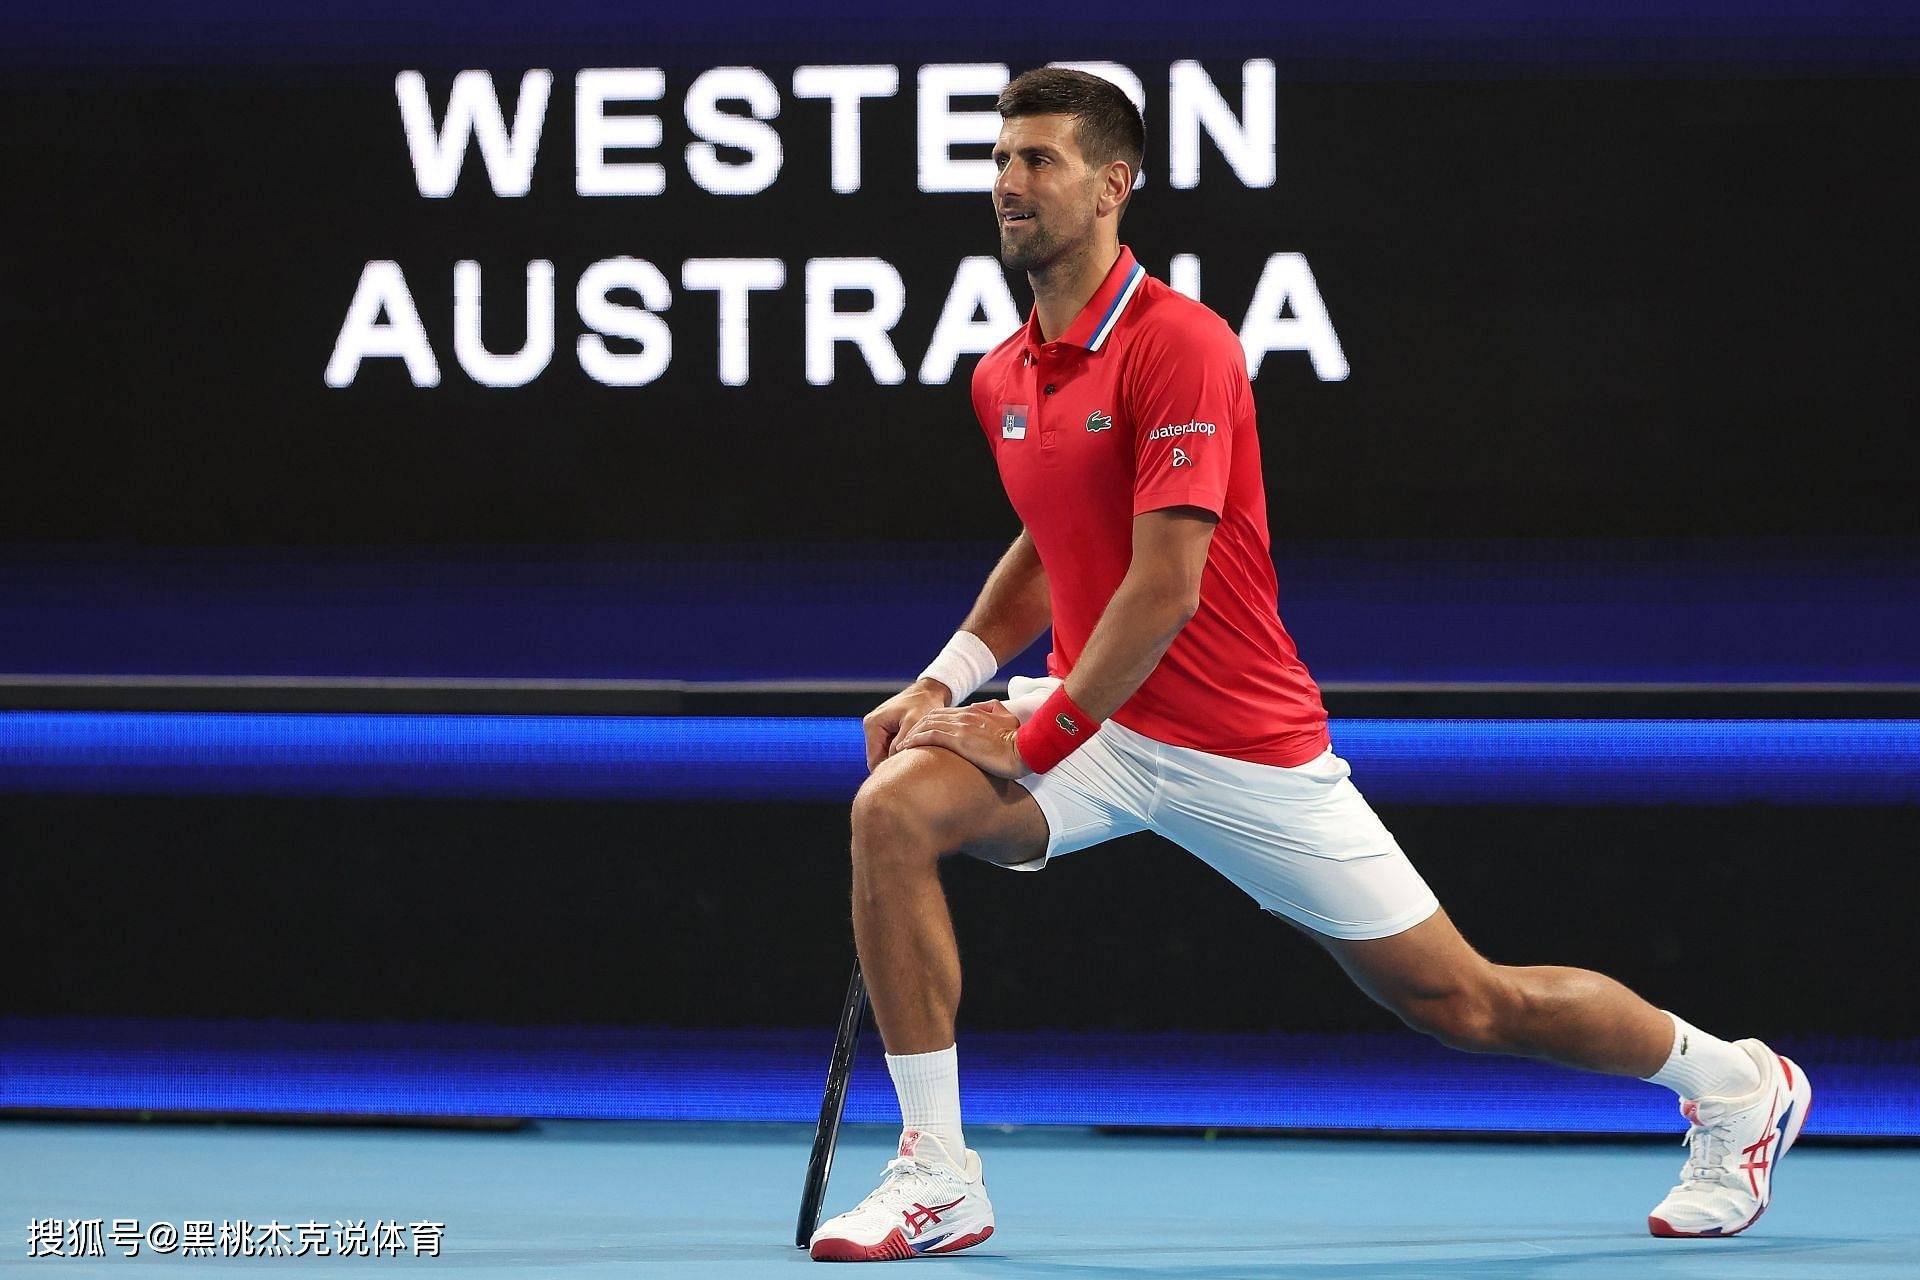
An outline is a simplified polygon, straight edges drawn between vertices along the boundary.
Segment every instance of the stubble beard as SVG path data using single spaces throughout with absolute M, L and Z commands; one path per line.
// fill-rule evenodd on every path
M 1035 217 L 1021 240 L 1010 243 L 1004 227 L 1001 233 L 1001 259 L 1005 268 L 1034 274 L 1043 272 L 1057 260 L 1063 247 L 1057 238 L 1049 234 Z

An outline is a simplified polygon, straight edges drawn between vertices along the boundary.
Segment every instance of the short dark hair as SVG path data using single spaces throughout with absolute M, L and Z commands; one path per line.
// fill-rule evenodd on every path
M 1029 70 L 1014 78 L 998 96 L 996 107 L 1002 119 L 1047 114 L 1066 115 L 1074 120 L 1076 138 L 1083 158 L 1095 166 L 1123 159 L 1138 175 L 1144 154 L 1145 130 L 1139 110 L 1115 83 L 1087 72 L 1064 68 L 1042 67 Z

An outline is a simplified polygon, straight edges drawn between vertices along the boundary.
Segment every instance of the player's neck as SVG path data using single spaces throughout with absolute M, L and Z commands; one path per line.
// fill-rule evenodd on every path
M 1029 273 L 1028 279 L 1034 293 L 1034 303 L 1042 339 L 1049 342 L 1058 340 L 1097 291 L 1119 256 L 1118 240 L 1088 247 L 1085 251 L 1063 255 L 1040 273 Z

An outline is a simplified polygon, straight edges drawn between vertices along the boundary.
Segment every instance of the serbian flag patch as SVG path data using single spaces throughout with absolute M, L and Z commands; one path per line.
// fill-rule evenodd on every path
M 1001 438 L 1007 440 L 1017 440 L 1024 439 L 1027 429 L 1028 405 L 1003 405 L 1000 410 Z

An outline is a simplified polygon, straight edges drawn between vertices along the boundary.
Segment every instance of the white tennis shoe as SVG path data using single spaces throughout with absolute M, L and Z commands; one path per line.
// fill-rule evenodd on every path
M 1690 1152 L 1678 1185 L 1649 1213 L 1650 1233 L 1660 1237 L 1715 1237 L 1736 1235 L 1752 1225 L 1771 1203 L 1775 1171 L 1801 1132 L 1812 1098 L 1809 1082 L 1801 1068 L 1754 1039 L 1735 1042 L 1754 1061 L 1762 1080 L 1757 1089 L 1744 1097 L 1683 1100 L 1680 1108 L 1691 1124 L 1685 1140 Z
M 898 1155 L 886 1165 L 880 1185 L 856 1207 L 820 1225 L 810 1240 L 809 1253 L 812 1260 L 836 1262 L 886 1261 L 957 1252 L 986 1240 L 994 1231 L 993 1209 L 986 1194 L 979 1157 L 972 1149 L 964 1152 L 964 1168 L 957 1168 L 936 1136 L 911 1129 L 902 1134 Z

